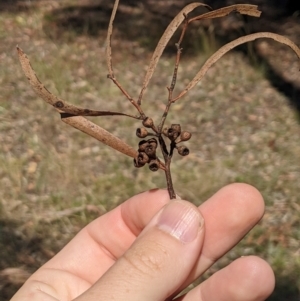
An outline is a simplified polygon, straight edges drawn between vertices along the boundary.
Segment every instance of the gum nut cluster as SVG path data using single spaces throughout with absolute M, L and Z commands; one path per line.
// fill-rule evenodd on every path
M 191 137 L 192 136 L 190 132 L 186 131 L 181 131 L 181 127 L 180 124 L 172 124 L 171 127 L 167 128 L 167 127 L 163 129 L 163 133 L 166 137 L 170 139 L 171 143 L 174 143 L 177 150 L 180 155 L 185 156 L 189 154 L 189 149 L 184 145 L 182 145 L 178 146 L 177 144 L 184 141 L 188 141 Z
M 156 155 L 156 151 L 157 147 L 158 144 L 156 138 L 152 138 L 147 140 L 143 140 L 139 142 L 138 153 L 137 157 L 134 159 L 134 163 L 135 167 L 139 167 L 137 168 L 144 166 L 147 162 L 149 165 L 149 169 L 152 171 L 157 171 L 159 168 L 160 163 Z
M 157 171 L 160 166 L 160 162 L 156 155 L 156 151 L 158 144 L 156 138 L 152 138 L 147 140 L 143 140 L 139 142 L 138 153 L 137 157 L 134 159 L 134 163 L 135 167 L 141 167 L 148 163 L 149 165 L 149 169 L 153 171 Z M 191 137 L 191 133 L 186 131 L 181 131 L 181 127 L 180 124 L 172 124 L 170 128 L 164 128 L 163 133 L 171 142 L 171 147 L 176 148 L 179 154 L 185 156 L 189 154 L 189 150 L 186 146 L 182 145 L 178 146 L 177 144 L 184 141 L 188 141 Z M 153 120 L 148 117 L 144 119 L 143 124 L 146 127 L 137 128 L 136 133 L 137 137 L 144 138 L 150 135 L 147 128 L 153 128 Z

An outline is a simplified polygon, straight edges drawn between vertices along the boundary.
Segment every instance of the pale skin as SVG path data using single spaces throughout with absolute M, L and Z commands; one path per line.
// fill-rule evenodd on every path
M 12 299 L 12 301 L 50 301 L 61 300 L 92 301 L 96 300 L 139 301 L 158 301 L 171 300 L 179 292 L 199 276 L 242 239 L 245 234 L 262 218 L 264 211 L 264 202 L 259 192 L 251 186 L 244 184 L 232 184 L 223 188 L 197 208 L 189 202 L 181 200 L 171 201 L 166 190 L 153 190 L 134 196 L 113 210 L 98 218 L 81 230 L 68 245 L 30 277 Z M 275 282 L 273 271 L 265 261 L 255 256 L 247 256 L 239 258 L 184 295 L 174 300 L 181 301 L 263 301 L 273 292 Z

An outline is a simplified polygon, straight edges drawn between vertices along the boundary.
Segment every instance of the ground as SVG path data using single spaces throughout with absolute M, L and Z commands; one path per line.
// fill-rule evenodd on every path
M 146 189 L 166 186 L 162 172 L 152 173 L 147 168 L 135 169 L 131 158 L 122 155 L 62 123 L 58 114 L 34 94 L 21 70 L 17 57 L 16 44 L 26 52 L 38 76 L 51 92 L 70 102 L 90 108 L 134 113 L 134 109 L 107 77 L 105 57 L 105 35 L 111 7 L 107 7 L 100 1 L 14 1 L 13 6 L 0 7 L 0 164 L 0 300 L 7 300 L 33 271 L 57 252 L 89 221 L 113 208 L 131 196 Z M 296 56 L 288 47 L 263 40 L 253 45 L 228 54 L 217 63 L 197 86 L 173 106 L 167 124 L 178 123 L 194 135 L 188 144 L 190 155 L 183 158 L 175 157 L 172 168 L 176 192 L 182 197 L 198 205 L 221 187 L 232 182 L 246 182 L 258 188 L 264 197 L 266 204 L 266 213 L 261 222 L 224 258 L 208 271 L 206 277 L 239 256 L 254 254 L 266 259 L 273 267 L 277 280 L 276 289 L 270 300 L 299 300 L 300 292 L 300 209 L 299 200 L 300 180 L 299 67 Z M 177 4 L 160 16 L 155 10 L 145 10 L 140 3 L 126 1 L 117 17 L 113 43 L 113 60 L 115 72 L 120 82 L 134 97 L 138 95 L 145 71 L 158 37 L 168 22 L 171 12 L 180 9 Z M 178 77 L 177 92 L 183 89 L 209 55 L 230 37 L 250 31 L 273 31 L 287 35 L 299 45 L 299 14 L 295 13 L 275 19 L 269 18 L 253 23 L 231 16 L 223 21 L 194 26 L 184 49 Z M 173 69 L 175 49 L 172 44 L 160 62 L 145 96 L 144 109 L 157 122 L 162 114 Z M 136 148 L 138 141 L 134 132 L 140 123 L 122 117 L 93 117 L 95 122 Z

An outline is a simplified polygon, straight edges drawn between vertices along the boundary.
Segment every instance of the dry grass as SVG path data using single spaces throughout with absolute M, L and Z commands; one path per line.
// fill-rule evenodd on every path
M 104 45 L 105 35 L 100 32 L 98 37 L 62 33 L 64 38 L 52 41 L 45 33 L 45 14 L 73 1 L 54 1 L 30 11 L 8 12 L 0 13 L 0 197 L 0 276 L 2 280 L 0 300 L 6 300 L 16 289 L 27 272 L 32 272 L 56 252 L 82 227 L 97 216 L 113 208 L 134 194 L 153 187 L 166 187 L 162 173 L 153 173 L 145 169 L 134 169 L 131 159 L 119 154 L 63 124 L 55 111 L 35 96 L 21 71 L 15 49 L 17 44 L 27 53 L 38 75 L 50 91 L 71 102 L 91 108 L 132 112 L 132 108 L 112 83 L 106 79 L 106 67 L 104 59 Z M 269 300 L 298 300 L 300 289 L 300 233 L 299 229 L 300 211 L 299 199 L 300 183 L 300 132 L 296 114 L 288 104 L 288 100 L 273 88 L 258 68 L 253 68 L 246 57 L 239 53 L 231 53 L 210 70 L 207 77 L 183 99 L 174 105 L 169 121 L 179 123 L 194 134 L 189 144 L 191 154 L 185 158 L 175 158 L 173 165 L 173 176 L 177 193 L 198 205 L 222 186 L 235 181 L 250 183 L 261 191 L 266 201 L 266 213 L 264 219 L 248 236 L 209 272 L 213 271 L 240 255 L 255 254 L 268 260 L 276 272 L 278 283 L 276 294 Z M 116 73 L 119 80 L 133 96 L 137 95 L 151 53 L 134 41 L 120 38 L 124 35 L 117 31 L 113 54 Z M 166 87 L 170 81 L 174 57 L 164 56 L 161 61 L 145 99 L 145 112 L 158 120 L 167 96 Z M 133 146 L 137 143 L 135 136 L 136 122 L 119 117 L 92 119 Z M 182 88 L 195 73 L 206 57 L 202 53 L 184 58 L 180 70 L 178 89 Z M 15 283 L 10 271 L 17 271 L 21 275 Z

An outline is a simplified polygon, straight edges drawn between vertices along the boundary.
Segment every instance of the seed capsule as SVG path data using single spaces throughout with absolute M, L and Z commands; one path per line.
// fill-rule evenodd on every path
M 178 146 L 177 149 L 178 153 L 182 156 L 187 156 L 189 154 L 189 150 L 186 146 L 182 145 L 180 146 Z
M 157 144 L 153 142 L 149 143 L 148 143 L 145 149 L 145 153 L 151 158 L 156 158 L 156 152 Z
M 146 117 L 142 122 L 142 123 L 145 127 L 150 128 L 154 125 L 153 119 L 149 117 Z
M 150 138 L 152 139 L 148 139 L 147 142 L 155 147 L 157 147 L 158 142 L 157 141 L 155 138 Z
M 144 152 L 139 152 L 138 157 L 137 155 L 137 160 L 139 163 L 144 165 L 145 164 L 149 162 L 149 158 L 147 154 Z
M 139 144 L 138 152 L 145 152 L 147 156 L 153 159 L 156 158 L 156 154 L 157 144 L 158 144 L 156 139 L 154 138 L 150 138 L 152 139 L 144 140 L 140 141 Z
M 179 136 L 181 132 L 181 128 L 180 124 L 172 124 L 170 128 L 164 128 L 162 132 L 162 133 L 172 141 L 175 141 Z
M 169 130 L 169 137 L 171 141 L 175 141 L 179 136 L 181 132 L 181 128 L 180 124 L 172 124 L 170 129 Z
M 149 164 L 149 169 L 154 172 L 158 170 L 159 168 L 159 161 L 156 159 L 154 159 L 150 161 Z
M 136 131 L 136 136 L 140 138 L 145 138 L 148 134 L 148 132 L 146 128 L 142 127 L 140 129 L 139 127 Z
M 177 138 L 175 142 L 178 143 L 182 142 L 183 141 L 187 141 L 191 138 L 192 134 L 191 133 L 187 131 L 182 131 L 184 132 L 181 132 L 180 136 Z
M 181 132 L 181 125 L 179 124 L 172 124 L 171 127 L 172 130 L 180 134 Z
M 148 144 L 148 141 L 146 140 L 141 140 L 139 143 L 138 147 L 138 151 L 140 152 L 144 152 Z
M 145 164 L 140 163 L 138 159 L 138 157 L 136 158 L 134 158 L 133 163 L 134 161 L 134 166 L 137 168 L 143 167 Z

